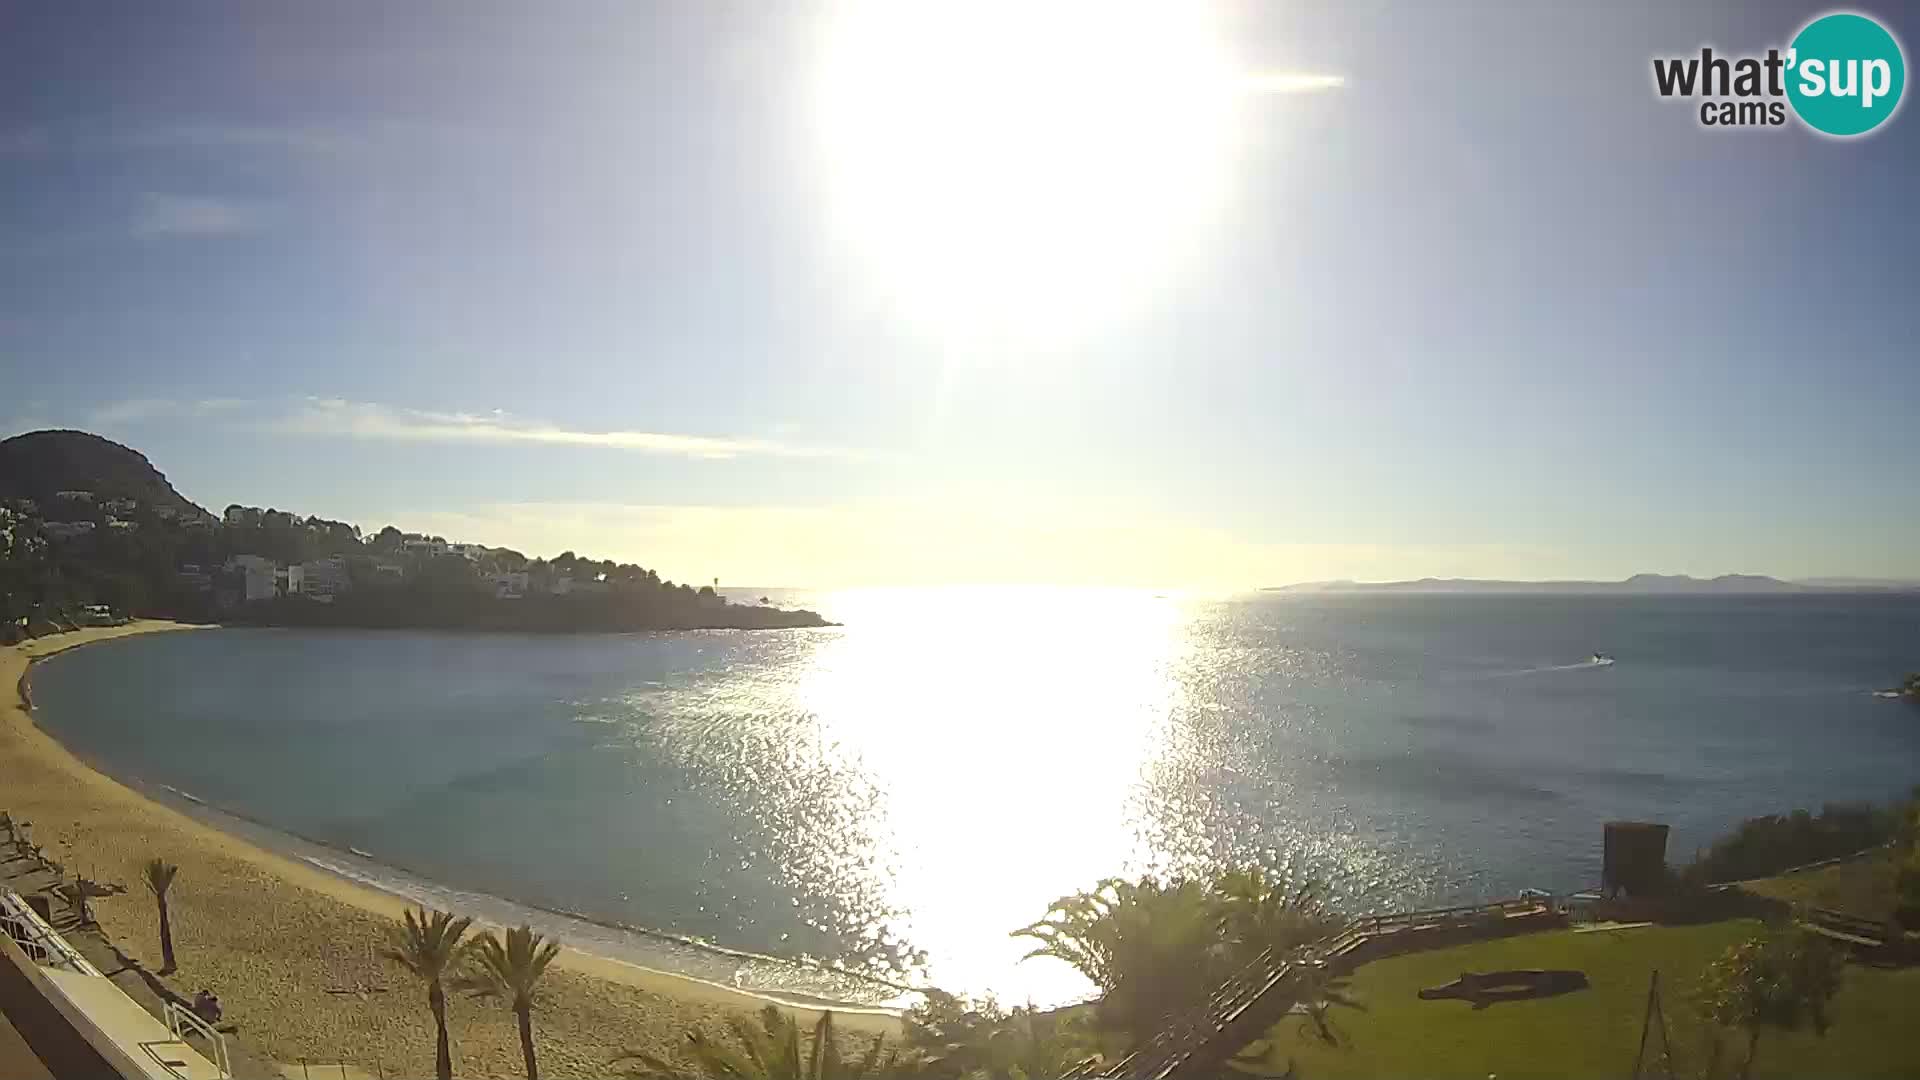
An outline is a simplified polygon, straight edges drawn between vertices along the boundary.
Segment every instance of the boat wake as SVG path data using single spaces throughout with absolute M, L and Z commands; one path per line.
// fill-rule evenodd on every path
M 1498 673 L 1491 677 L 1506 678 L 1557 672 L 1579 671 L 1610 667 L 1617 661 L 1612 657 L 1597 654 L 1586 660 L 1569 664 L 1551 665 Z

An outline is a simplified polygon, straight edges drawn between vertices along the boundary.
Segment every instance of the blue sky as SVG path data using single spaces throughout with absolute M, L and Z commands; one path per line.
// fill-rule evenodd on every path
M 1038 18 L 985 2 L 922 27 L 845 5 L 582 4 L 0 5 L 0 429 L 81 426 L 140 448 L 197 502 L 261 504 L 551 553 L 566 547 L 642 562 L 677 578 L 801 586 L 1003 580 L 1240 587 L 1321 578 L 1622 576 L 1638 571 L 1920 577 L 1916 242 L 1920 124 L 1907 109 L 1874 136 L 1843 143 L 1790 129 L 1713 133 L 1651 90 L 1650 57 L 1782 45 L 1821 5 L 1226 4 L 1101 7 Z M 1189 91 L 1223 73 L 1247 81 L 1229 100 Z

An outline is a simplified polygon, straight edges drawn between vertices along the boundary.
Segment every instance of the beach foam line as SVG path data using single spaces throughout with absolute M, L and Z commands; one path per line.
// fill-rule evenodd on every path
M 369 890 L 385 899 L 474 915 L 479 923 L 504 927 L 529 924 L 564 943 L 570 952 L 655 979 L 680 979 L 753 999 L 799 1008 L 897 1017 L 924 997 L 924 988 L 803 958 L 781 957 L 740 950 L 675 933 L 451 886 L 396 864 L 384 863 L 368 851 L 286 829 L 234 808 L 211 802 L 179 787 L 113 772 L 105 762 L 81 757 L 84 766 L 150 802 L 179 812 L 230 840 L 273 858 L 296 862 L 346 887 Z M 363 868 L 348 863 L 347 854 L 366 861 Z
M 926 988 L 803 958 L 783 957 L 732 948 L 698 938 L 449 885 L 397 864 L 383 862 L 370 852 L 286 829 L 235 809 L 201 800 L 167 784 L 154 787 L 191 801 L 192 805 L 173 807 L 224 836 L 274 856 L 297 861 L 333 879 L 411 905 L 475 915 L 480 922 L 504 927 L 528 924 L 560 940 L 573 952 L 659 977 L 681 978 L 767 1001 L 803 1008 L 899 1015 L 923 998 Z M 135 778 L 113 777 L 121 785 L 157 801 L 164 801 Z M 352 865 L 343 854 L 365 860 L 366 866 Z
M 917 991 L 868 976 L 801 961 L 743 953 L 668 934 L 599 921 L 444 886 L 357 852 L 373 869 L 344 873 L 341 847 L 232 812 L 174 787 L 116 775 L 65 747 L 25 715 L 27 676 L 34 663 L 81 646 L 147 632 L 200 627 L 154 622 L 106 631 L 83 631 L 35 640 L 12 650 L 20 663 L 21 714 L 33 736 L 67 761 L 54 763 L 55 770 L 72 769 L 85 782 L 104 782 L 155 811 L 179 816 L 189 825 L 219 838 L 227 850 L 328 899 L 384 918 L 397 919 L 409 901 L 469 913 L 483 926 L 511 927 L 526 923 L 560 938 L 566 947 L 559 966 L 694 1005 L 749 1009 L 771 1003 L 809 1012 L 828 1010 L 846 1014 L 857 1030 L 896 1033 L 898 1017 L 918 999 Z M 675 948 L 659 955 L 633 947 L 636 936 Z M 302 847 L 341 858 L 309 858 Z
M 690 979 L 772 1001 L 808 1008 L 829 1008 L 892 1015 L 905 1011 L 923 997 L 923 990 L 872 975 L 801 960 L 739 950 L 662 930 L 633 925 L 446 885 L 379 862 L 357 849 L 347 849 L 371 864 L 361 867 L 341 858 L 301 853 L 296 856 L 310 866 L 353 883 L 417 905 L 472 914 L 493 925 L 530 924 L 542 932 L 560 938 L 572 950 L 647 972 Z

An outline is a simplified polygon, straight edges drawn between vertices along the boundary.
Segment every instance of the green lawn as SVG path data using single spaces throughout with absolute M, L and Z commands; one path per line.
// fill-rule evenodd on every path
M 1896 864 L 1891 852 L 1883 850 L 1860 858 L 1807 872 L 1778 876 L 1747 883 L 1741 887 L 1755 893 L 1789 902 L 1829 908 L 1872 920 L 1885 921 L 1891 917 L 1896 901 Z
M 1695 926 L 1646 928 L 1586 934 L 1556 931 L 1386 959 L 1361 966 L 1348 986 L 1365 1010 L 1334 1009 L 1334 1017 L 1348 1044 L 1335 1049 L 1302 1036 L 1303 1017 L 1288 1017 L 1248 1051 L 1277 1073 L 1294 1059 L 1304 1080 L 1326 1077 L 1496 1077 L 1631 1076 L 1651 971 L 1662 971 L 1663 1002 L 1682 1075 L 1704 1064 L 1706 1027 L 1695 1018 L 1690 1000 L 1701 973 L 1726 947 L 1760 930 L 1757 922 L 1739 920 Z M 1823 1040 L 1806 1031 L 1789 1035 L 1763 1034 L 1754 1076 L 1920 1077 L 1920 969 L 1891 971 L 1849 966 L 1835 1009 L 1835 1024 Z M 1466 1001 L 1420 1001 L 1417 990 L 1451 981 L 1464 972 L 1516 968 L 1569 968 L 1586 972 L 1591 988 L 1548 999 L 1498 1004 L 1476 1012 Z

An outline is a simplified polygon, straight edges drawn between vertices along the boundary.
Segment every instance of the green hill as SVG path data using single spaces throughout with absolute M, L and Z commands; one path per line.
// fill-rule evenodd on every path
M 179 494 L 142 453 L 96 435 L 72 430 L 43 430 L 15 436 L 0 442 L 0 498 L 30 498 L 40 504 L 44 513 L 53 507 L 57 492 L 73 490 L 92 491 L 96 501 L 120 498 L 136 499 L 145 507 L 171 509 L 177 513 L 206 513 L 203 509 Z

